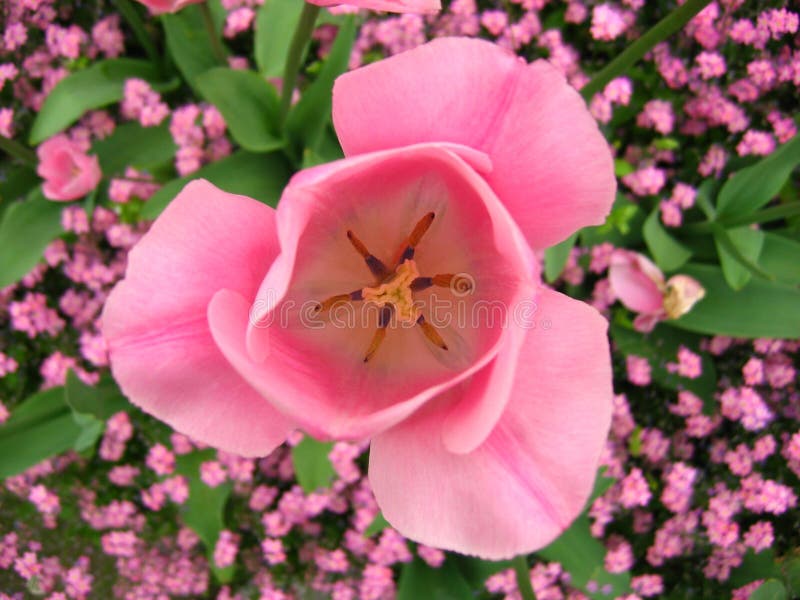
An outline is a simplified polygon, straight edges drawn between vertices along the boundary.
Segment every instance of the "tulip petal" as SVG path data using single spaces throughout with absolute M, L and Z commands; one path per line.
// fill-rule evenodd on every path
M 254 200 L 221 191 L 205 181 L 198 180 L 188 184 L 130 253 L 126 277 L 111 293 L 103 313 L 103 331 L 109 345 L 113 373 L 125 394 L 134 404 L 195 439 L 238 454 L 253 456 L 267 454 L 283 441 L 293 426 L 235 372 L 212 340 L 205 312 L 214 293 L 224 286 L 252 296 L 278 252 L 274 210 Z
M 530 329 L 519 356 L 519 366 L 510 400 L 498 424 L 480 447 L 468 454 L 453 454 L 445 448 L 442 438 L 443 417 L 451 399 L 442 396 L 438 405 L 431 403 L 406 420 L 373 439 L 370 454 L 369 478 L 379 506 L 387 520 L 401 533 L 421 543 L 491 559 L 506 558 L 543 547 L 559 535 L 582 510 L 588 498 L 610 424 L 612 405 L 611 370 L 605 320 L 590 306 L 549 290 L 541 290 L 537 297 L 538 313 L 551 327 Z
M 611 208 L 616 188 L 611 155 L 607 144 L 578 93 L 569 86 L 559 71 L 544 60 L 529 65 L 508 51 L 485 41 L 460 38 L 442 38 L 410 51 L 344 74 L 335 82 L 332 112 L 336 130 L 346 156 L 425 142 L 453 142 L 488 153 L 494 168 L 485 178 L 514 217 L 533 248 L 543 248 L 561 241 L 583 226 L 601 224 Z
M 629 251 L 617 250 L 612 257 L 608 273 L 608 277 L 611 290 L 618 299 L 629 309 L 643 314 L 653 314 L 661 311 L 663 304 L 663 289 L 665 285 L 663 275 L 656 265 L 642 255 Z

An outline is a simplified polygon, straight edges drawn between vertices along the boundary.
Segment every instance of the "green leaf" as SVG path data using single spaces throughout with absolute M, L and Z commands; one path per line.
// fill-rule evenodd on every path
M 261 74 L 269 78 L 276 78 L 282 76 L 290 43 L 300 17 L 303 7 L 303 3 L 296 0 L 266 0 L 259 9 L 256 17 L 255 28 L 255 60 Z
M 717 199 L 717 210 L 720 218 L 748 214 L 762 207 L 778 194 L 794 168 L 800 163 L 800 134 L 798 134 L 775 151 L 755 164 L 734 173 L 724 184 Z
M 0 214 L 12 202 L 25 197 L 40 181 L 35 169 L 25 165 L 19 165 L 13 166 L 9 163 L 0 163 Z
M 91 415 L 103 421 L 121 411 L 130 411 L 133 407 L 122 394 L 113 378 L 107 375 L 103 376 L 96 385 L 90 386 L 82 382 L 71 369 L 67 376 L 66 384 L 64 388 L 65 395 L 64 400 L 76 413 Z
M 739 227 L 734 229 L 717 231 L 714 235 L 715 242 L 724 276 L 730 287 L 736 290 L 742 289 L 750 280 L 753 272 L 747 263 L 743 264 L 739 257 L 744 257 L 750 263 L 757 264 L 764 242 L 764 235 L 762 231 L 746 227 Z
M 333 445 L 332 443 L 320 442 L 306 435 L 300 443 L 290 449 L 297 481 L 306 493 L 310 493 L 321 488 L 329 487 L 335 475 L 335 472 L 328 457 Z
M 800 596 L 800 557 L 794 556 L 796 557 L 789 558 L 780 566 L 786 583 L 793 598 Z
M 173 14 L 165 14 L 161 16 L 163 26 L 165 31 L 167 48 L 174 61 L 187 83 L 194 87 L 196 77 L 202 73 L 214 67 L 221 66 L 212 49 L 212 42 L 208 32 L 199 5 L 190 5 Z
M 486 579 L 495 574 L 506 569 L 512 568 L 511 560 L 494 561 L 490 561 L 464 555 L 456 554 L 447 554 L 447 561 L 452 561 L 473 589 L 483 589 Z
M 404 564 L 398 581 L 397 600 L 418 600 L 423 598 L 427 600 L 472 600 L 474 596 L 468 583 L 453 562 L 447 560 L 438 568 L 431 567 L 419 558 L 415 558 L 412 562 Z
M 0 288 L 12 284 L 28 273 L 39 261 L 47 245 L 62 232 L 61 221 L 61 211 L 65 204 L 46 200 L 38 186 L 31 192 L 26 200 L 12 204 L 4 213 L 0 228 Z
M 761 267 L 781 282 L 796 285 L 800 284 L 800 247 L 800 243 L 778 234 L 770 232 L 764 232 L 764 243 L 759 260 Z
M 380 511 L 372 522 L 365 530 L 363 534 L 364 537 L 371 537 L 383 531 L 386 528 L 391 526 Z
M 105 428 L 105 422 L 99 419 L 90 414 L 84 414 L 73 412 L 72 416 L 75 423 L 81 430 L 73 445 L 73 449 L 80 453 L 93 448 L 103 433 Z
M 209 563 L 218 581 L 225 583 L 233 578 L 234 566 L 221 569 L 215 566 L 213 558 L 214 549 L 221 531 L 225 529 L 224 510 L 232 489 L 230 481 L 213 488 L 206 485 L 200 478 L 200 465 L 204 462 L 214 460 L 216 453 L 211 448 L 176 457 L 176 473 L 186 477 L 189 487 L 189 497 L 180 509 L 183 522 L 199 536 L 206 548 Z
M 197 88 L 204 98 L 216 106 L 223 116 L 233 138 L 245 149 L 256 152 L 264 152 L 280 148 L 285 142 L 275 134 L 279 117 L 279 101 L 275 88 L 261 76 L 251 71 L 237 70 L 218 66 L 198 76 L 195 83 Z
M 754 279 L 743 290 L 735 291 L 728 286 L 721 269 L 711 265 L 689 264 L 684 266 L 682 272 L 697 279 L 706 290 L 706 297 L 696 304 L 691 311 L 679 319 L 667 322 L 670 326 L 706 334 L 748 338 L 800 338 L 800 313 L 797 309 L 800 304 L 800 291 L 795 287 L 780 283 Z
M 137 123 L 127 123 L 118 126 L 110 136 L 104 139 L 98 140 L 93 144 L 91 151 L 98 155 L 103 174 L 107 177 L 124 173 L 126 167 L 130 166 L 140 170 L 147 170 L 161 165 L 173 159 L 177 149 L 166 124 L 155 127 L 143 127 Z
M 571 585 L 579 588 L 591 598 L 604 599 L 620 596 L 630 591 L 630 573 L 612 574 L 607 572 L 604 568 L 604 559 L 606 551 L 603 545 L 591 535 L 589 519 L 585 514 L 581 514 L 573 523 L 558 539 L 536 554 L 545 560 L 559 562 L 571 576 Z M 609 595 L 605 595 L 600 592 L 590 593 L 585 588 L 588 581 L 594 581 L 601 588 L 607 584 L 612 585 L 612 591 Z
M 781 573 L 779 567 L 776 562 L 774 552 L 772 548 L 756 553 L 751 549 L 747 550 L 743 558 L 741 565 L 732 570 L 728 582 L 732 588 L 740 587 L 757 580 L 780 577 Z
M 52 388 L 29 397 L 15 408 L 7 422 L 0 426 L 0 479 L 18 474 L 46 459 L 71 449 L 82 432 L 82 428 L 74 421 L 70 410 L 64 401 L 62 388 Z
M 691 258 L 691 251 L 672 237 L 662 225 L 659 218 L 659 211 L 657 207 L 650 214 L 644 222 L 643 235 L 649 250 L 659 268 L 666 272 L 676 271 Z
M 148 61 L 126 58 L 121 58 L 97 62 L 91 67 L 74 73 L 61 80 L 47 96 L 33 124 L 29 139 L 31 144 L 37 144 L 63 130 L 82 116 L 86 111 L 103 107 L 122 100 L 125 80 L 132 78 L 145 79 L 159 89 L 164 89 L 166 84 L 158 84 L 158 69 Z
M 752 600 L 787 600 L 787 595 L 786 590 L 783 584 L 779 581 L 775 579 L 770 579 L 766 581 L 750 594 L 749 599 Z
M 275 206 L 291 174 L 291 168 L 283 153 L 255 154 L 244 151 L 239 151 L 219 161 L 211 163 L 187 177 L 178 178 L 167 183 L 147 201 L 141 213 L 142 218 L 155 219 L 190 180 L 201 178 L 205 179 L 227 192 L 245 195 L 270 205 Z
M 335 79 L 347 69 L 356 31 L 355 20 L 350 16 L 340 27 L 335 41 L 315 81 L 305 90 L 297 104 L 293 107 L 288 116 L 286 126 L 287 134 L 294 145 L 299 149 L 316 147 L 327 123 L 330 119 L 331 113 L 332 91 Z
M 547 282 L 552 283 L 561 275 L 569 257 L 570 253 L 576 242 L 578 234 L 577 232 L 562 242 L 545 250 L 544 264 L 545 276 Z

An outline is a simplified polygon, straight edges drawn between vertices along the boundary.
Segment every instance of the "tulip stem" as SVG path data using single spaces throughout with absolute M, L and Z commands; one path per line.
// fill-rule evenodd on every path
M 116 7 L 119 12 L 128 24 L 150 60 L 160 67 L 162 63 L 161 57 L 151 37 L 147 31 L 141 18 L 136 10 L 128 0 L 113 0 Z
M 531 583 L 530 576 L 530 570 L 527 561 L 527 557 L 524 555 L 520 555 L 511 560 L 515 572 L 518 589 L 522 600 L 537 600 Z
M 218 62 L 223 65 L 227 65 L 227 55 L 219 37 L 219 33 L 216 28 L 210 6 L 208 1 L 200 3 L 200 8 L 206 30 L 210 39 L 212 51 Z
M 711 0 L 687 0 L 683 5 L 674 10 L 650 29 L 596 74 L 580 91 L 584 99 L 588 102 L 595 93 L 599 92 L 614 78 L 626 72 L 650 50 L 657 44 L 679 30 L 699 12 L 709 4 Z
M 0 149 L 10 156 L 17 159 L 22 162 L 35 167 L 38 161 L 36 153 L 16 140 L 0 135 Z
M 282 83 L 282 90 L 280 118 L 283 124 L 291 106 L 292 97 L 305 51 L 312 34 L 321 8 L 311 3 L 305 2 L 287 54 Z

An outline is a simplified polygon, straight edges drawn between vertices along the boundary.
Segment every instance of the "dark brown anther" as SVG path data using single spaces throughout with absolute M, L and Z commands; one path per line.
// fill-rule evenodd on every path
M 391 305 L 387 304 L 381 308 L 379 319 L 378 328 L 375 333 L 366 354 L 363 362 L 368 362 L 375 354 L 386 336 L 387 328 L 391 320 L 393 309 Z
M 429 341 L 438 347 L 444 350 L 448 350 L 448 347 L 434 326 L 426 321 L 423 315 L 420 315 L 417 321 L 417 323 L 421 328 L 424 334 Z
M 388 269 L 378 258 L 371 254 L 363 243 L 355 235 L 351 230 L 347 230 L 347 236 L 351 243 L 357 251 L 364 259 L 368 267 L 374 276 L 379 279 L 382 280 L 388 276 Z

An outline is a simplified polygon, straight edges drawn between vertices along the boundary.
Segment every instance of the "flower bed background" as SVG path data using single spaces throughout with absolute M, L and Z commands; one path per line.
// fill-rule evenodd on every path
M 205 177 L 228 191 L 250 195 L 274 205 L 292 170 L 342 156 L 329 123 L 330 89 L 336 74 L 444 35 L 481 36 L 531 59 L 547 57 L 579 88 L 673 8 L 672 2 L 583 3 L 540 0 L 492 4 L 455 0 L 434 16 L 326 13 L 317 27 L 285 131 L 274 129 L 280 96 L 263 78 L 279 82 L 292 32 L 303 4 L 296 0 L 210 2 L 220 40 L 211 40 L 197 5 L 156 19 L 130 3 L 22 1 L 4 5 L 0 65 L 0 147 L 8 152 L 0 167 L 0 478 L 0 598 L 165 598 L 516 598 L 516 579 L 508 563 L 491 563 L 409 543 L 382 520 L 366 480 L 366 444 L 324 444 L 298 436 L 266 459 L 243 459 L 202 447 L 127 404 L 110 377 L 98 316 L 108 292 L 124 272 L 127 252 L 188 178 Z M 614 348 L 616 411 L 600 477 L 587 512 L 554 544 L 529 557 L 536 598 L 695 597 L 789 598 L 800 594 L 798 486 L 800 482 L 800 397 L 797 374 L 800 327 L 800 216 L 794 167 L 800 160 L 796 130 L 800 59 L 798 15 L 777 2 L 712 2 L 685 27 L 611 82 L 585 97 L 615 152 L 620 193 L 607 224 L 586 230 L 543 255 L 547 281 L 607 314 Z M 642 334 L 611 292 L 606 274 L 614 247 L 647 253 L 664 272 L 696 276 L 707 295 L 688 315 Z M 82 150 L 98 156 L 103 180 L 86 198 L 69 205 L 44 199 L 32 147 L 63 131 Z

